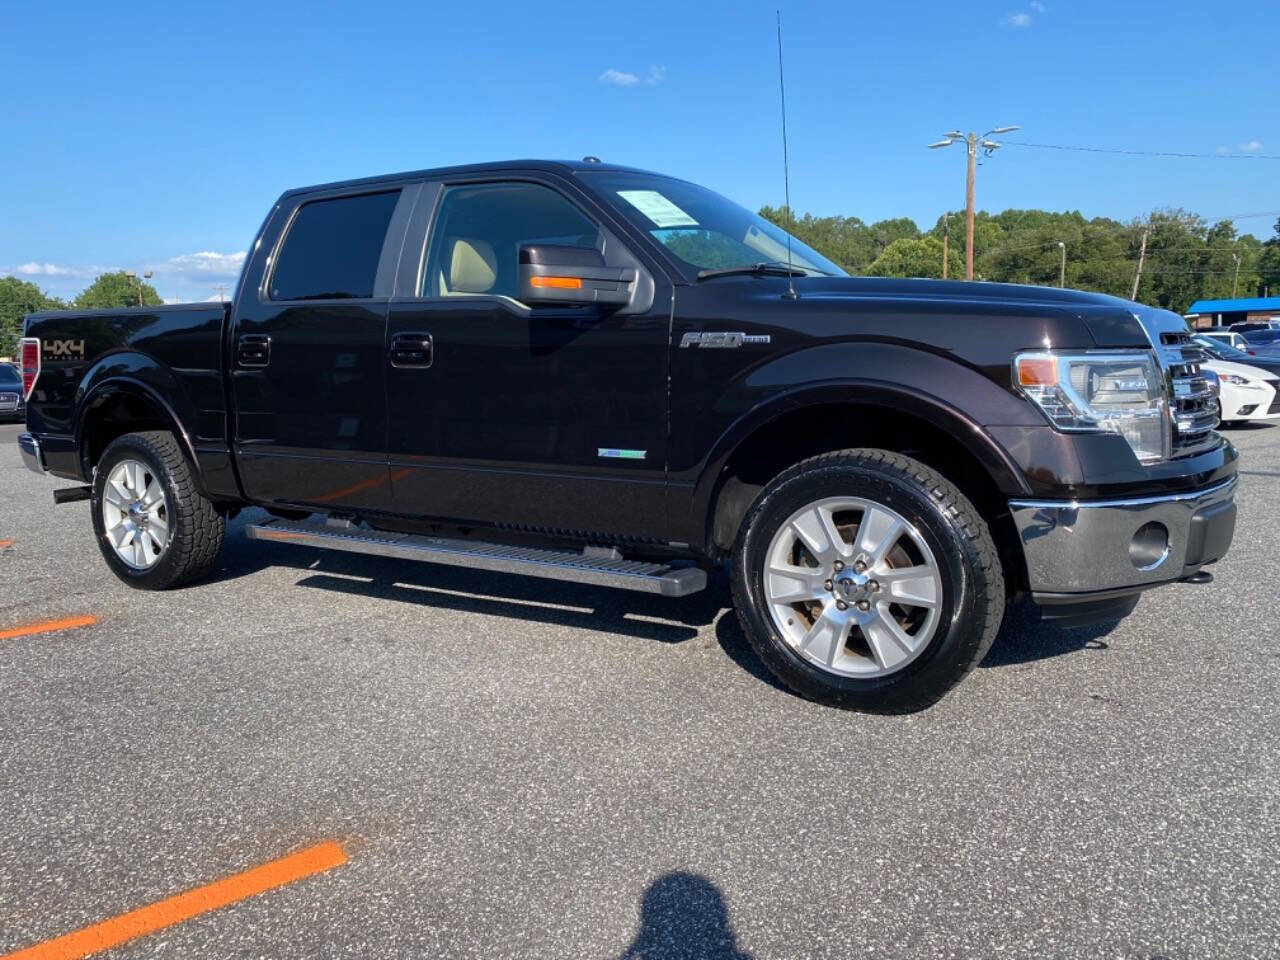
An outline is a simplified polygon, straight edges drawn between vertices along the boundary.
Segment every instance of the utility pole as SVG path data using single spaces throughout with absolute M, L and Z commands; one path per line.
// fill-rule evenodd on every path
M 941 275 L 944 280 L 948 278 L 949 240 L 949 224 L 950 214 L 949 212 L 944 215 L 944 232 L 943 241 L 942 270 Z
M 1141 240 L 1140 255 L 1135 276 L 1133 283 L 1131 295 L 1131 300 L 1136 300 L 1145 257 L 1146 248 L 1149 232 L 1149 228 L 1144 228 Z
M 1065 288 L 1065 243 L 1062 241 L 1058 241 L 1057 244 L 1059 246 L 1061 253 L 1060 280 L 1060 288 Z
M 1240 270 L 1240 258 L 1238 254 L 1233 253 L 1232 256 L 1235 262 L 1235 268 L 1232 297 L 1233 299 L 1237 297 L 1239 270 Z
M 966 280 L 973 280 L 974 234 L 974 185 L 977 148 L 981 147 L 989 157 L 1001 145 L 986 138 L 1020 129 L 1017 125 L 997 127 L 980 136 L 971 131 L 967 136 L 957 130 L 944 134 L 943 139 L 928 145 L 930 149 L 946 147 L 957 141 L 965 144 L 967 156 L 966 195 Z

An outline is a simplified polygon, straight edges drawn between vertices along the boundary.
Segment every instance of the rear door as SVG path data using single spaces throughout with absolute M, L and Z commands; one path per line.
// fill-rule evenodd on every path
M 386 456 L 385 343 L 387 309 L 403 227 L 413 200 L 398 187 L 365 188 L 358 192 L 307 194 L 284 206 L 275 213 L 283 228 L 265 232 L 237 304 L 229 346 L 235 420 L 235 450 L 246 496 L 259 502 L 356 511 L 385 509 L 391 504 Z

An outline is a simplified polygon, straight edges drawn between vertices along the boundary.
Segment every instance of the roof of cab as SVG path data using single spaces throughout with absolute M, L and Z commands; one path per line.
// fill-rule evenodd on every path
M 416 180 L 432 180 L 479 173 L 514 171 L 535 171 L 565 174 L 575 174 L 582 171 L 608 170 L 612 171 L 656 175 L 649 171 L 594 160 L 560 161 L 537 159 L 522 159 L 460 165 L 402 172 L 313 185 L 286 190 L 281 199 L 302 194 Z

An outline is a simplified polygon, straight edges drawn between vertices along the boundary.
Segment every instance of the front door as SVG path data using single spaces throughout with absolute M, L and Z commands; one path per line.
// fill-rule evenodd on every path
M 564 193 L 545 183 L 509 181 L 444 186 L 410 295 L 391 301 L 388 325 L 388 348 L 426 346 L 430 354 L 410 354 L 388 364 L 389 455 L 395 510 L 400 514 L 500 525 L 585 539 L 625 536 L 660 539 L 667 535 L 663 520 L 667 426 L 667 356 L 670 290 L 660 278 L 656 297 L 652 271 L 640 270 L 641 295 L 626 308 L 528 306 L 517 299 L 517 250 L 531 241 L 598 247 L 612 266 L 639 262 Z
M 391 504 L 386 460 L 385 325 L 395 257 L 383 258 L 384 243 L 401 191 L 384 189 L 377 192 L 308 200 L 291 212 L 273 264 L 262 251 L 257 288 L 241 290 L 230 348 L 236 423 L 236 453 L 242 484 L 249 498 L 262 503 L 293 504 L 324 510 L 383 510 Z

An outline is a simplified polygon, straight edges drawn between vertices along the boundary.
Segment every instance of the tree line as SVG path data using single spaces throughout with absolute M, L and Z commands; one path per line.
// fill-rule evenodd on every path
M 123 271 L 103 273 L 70 301 L 48 295 L 35 284 L 12 276 L 0 277 L 0 357 L 15 355 L 17 340 L 22 336 L 22 320 L 26 314 L 49 310 L 110 308 L 141 305 L 154 306 L 164 303 L 156 290 L 140 278 L 127 276 Z
M 1065 250 L 1065 286 L 1130 297 L 1145 234 L 1146 250 L 1136 299 L 1183 314 L 1198 299 L 1280 294 L 1280 218 L 1274 224 L 1274 235 L 1264 242 L 1248 234 L 1240 235 L 1230 219 L 1210 224 L 1202 217 L 1181 209 L 1161 210 L 1126 223 L 1107 218 L 1085 219 L 1080 213 L 1009 209 L 994 215 L 982 210 L 975 215 L 975 277 L 994 281 L 1057 286 Z M 762 207 L 760 215 L 785 228 L 853 275 L 938 278 L 942 276 L 943 236 L 948 233 L 948 276 L 963 278 L 964 212 L 945 214 L 926 232 L 909 218 L 888 219 L 868 224 L 856 217 L 801 215 L 792 219 L 786 208 Z M 48 295 L 33 283 L 11 276 L 0 278 L 0 357 L 14 354 L 25 314 L 50 309 L 89 309 L 131 306 L 163 303 L 153 286 L 120 271 L 102 274 L 69 302 Z
M 1280 295 L 1280 218 L 1275 222 L 1274 234 L 1265 243 L 1250 234 L 1239 235 L 1230 219 L 1210 224 L 1196 213 L 1170 208 L 1124 223 L 1103 216 L 1087 220 L 1081 213 L 1010 209 L 994 215 L 982 210 L 975 215 L 974 276 L 984 280 L 1058 286 L 1065 252 L 1065 286 L 1130 298 L 1146 233 L 1146 250 L 1136 300 L 1182 313 L 1197 299 Z M 965 236 L 963 211 L 945 214 L 926 232 L 906 217 L 867 224 L 857 217 L 801 215 L 792 222 L 786 208 L 761 208 L 760 215 L 786 229 L 852 274 L 903 277 L 942 277 L 943 234 L 949 232 L 947 276 L 962 280 Z

